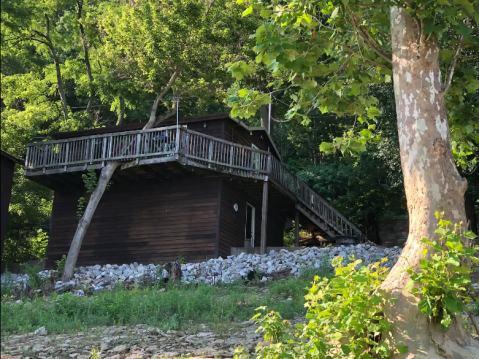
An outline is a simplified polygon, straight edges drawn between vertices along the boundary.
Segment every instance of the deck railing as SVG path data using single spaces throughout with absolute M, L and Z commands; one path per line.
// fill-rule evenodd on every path
M 119 161 L 130 162 L 135 161 L 138 165 L 170 160 L 179 160 L 193 166 L 229 173 L 236 176 L 264 179 L 268 175 L 297 198 L 301 204 L 313 212 L 340 234 L 362 236 L 360 231 L 326 201 L 291 172 L 278 160 L 268 152 L 234 143 L 189 130 L 183 127 L 171 126 L 159 128 L 106 134 L 28 144 L 25 168 L 25 175 L 47 174 L 78 171 L 90 168 L 102 168 L 107 161 Z
M 279 161 L 275 157 L 271 156 L 271 169 L 270 176 L 291 192 L 295 194 L 300 203 L 313 212 L 340 234 L 363 237 L 361 231 L 342 215 L 317 193 L 298 178 Z

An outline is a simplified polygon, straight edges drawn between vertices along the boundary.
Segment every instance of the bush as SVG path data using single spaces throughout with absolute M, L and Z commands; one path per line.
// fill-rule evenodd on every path
M 40 228 L 32 237 L 22 239 L 14 238 L 6 238 L 4 244 L 2 256 L 2 262 L 8 264 L 25 262 L 29 260 L 35 260 L 37 259 L 42 260 L 46 258 L 46 251 L 48 244 L 49 235 Z
M 44 279 L 40 277 L 39 272 L 41 271 L 40 266 L 37 262 L 33 267 L 28 264 L 29 263 L 25 263 L 21 264 L 24 268 L 26 273 L 29 277 L 28 285 L 32 288 L 35 289 L 40 289 L 44 281 Z
M 343 267 L 343 257 L 336 257 L 331 264 L 335 267 L 335 275 L 332 279 L 315 277 L 309 292 L 305 297 L 308 323 L 304 325 L 291 326 L 287 320 L 283 320 L 280 314 L 275 311 L 268 311 L 266 307 L 259 307 L 259 312 L 252 318 L 260 325 L 259 329 L 264 333 L 264 339 L 269 342 L 269 346 L 261 343 L 256 348 L 258 358 L 320 358 L 324 357 L 333 358 L 344 358 L 353 353 L 355 358 L 386 358 L 390 356 L 391 350 L 386 343 L 380 343 L 381 335 L 389 329 L 389 324 L 383 314 L 383 309 L 386 303 L 386 292 L 378 288 L 389 271 L 380 264 L 388 259 L 366 266 L 361 265 L 362 261 L 352 258 L 352 262 Z M 240 359 L 249 357 L 247 353 L 243 348 L 238 348 L 235 354 L 235 358 Z M 407 348 L 401 347 L 400 351 L 405 352 Z
M 57 266 L 58 277 L 61 278 L 63 275 L 66 259 L 66 255 L 63 255 L 62 258 L 56 261 L 55 262 Z
M 479 263 L 479 259 L 474 254 L 478 251 L 479 247 L 466 248 L 463 236 L 472 240 L 477 237 L 472 231 L 462 231 L 461 224 L 455 224 L 453 229 L 449 229 L 452 223 L 442 219 L 443 214 L 436 212 L 436 216 L 439 220 L 439 227 L 435 232 L 441 235 L 439 242 L 431 241 L 426 238 L 422 239 L 422 243 L 429 245 L 435 252 L 428 256 L 428 248 L 423 251 L 424 259 L 420 260 L 420 267 L 417 273 L 412 266 L 406 271 L 412 276 L 405 290 L 409 289 L 415 284 L 417 285 L 410 291 L 419 298 L 418 306 L 421 312 L 433 322 L 437 322 L 444 330 L 448 327 L 455 316 L 465 311 L 464 303 L 470 303 L 472 300 L 469 294 L 469 286 L 471 282 L 470 274 L 471 269 L 464 265 L 468 262 Z

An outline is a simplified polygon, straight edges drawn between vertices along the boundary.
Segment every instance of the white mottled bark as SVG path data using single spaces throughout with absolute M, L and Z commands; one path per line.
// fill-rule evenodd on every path
M 466 222 L 464 199 L 467 183 L 459 174 L 453 160 L 448 122 L 442 88 L 439 60 L 439 46 L 436 38 L 432 37 L 425 43 L 425 39 L 419 33 L 415 22 L 402 8 L 391 7 L 391 29 L 394 85 L 401 159 L 409 216 L 409 236 L 401 257 L 383 284 L 383 288 L 391 290 L 391 295 L 399 300 L 388 308 L 386 315 L 393 323 L 389 339 L 394 345 L 407 344 L 410 353 L 403 355 L 395 353 L 396 357 L 419 358 L 479 358 L 479 343 L 463 330 L 460 323 L 452 324 L 447 332 L 441 331 L 437 325 L 430 323 L 417 309 L 417 299 L 403 290 L 409 278 L 404 269 L 413 266 L 418 268 L 423 249 L 421 239 L 426 237 L 434 240 L 437 236 L 434 232 L 437 225 L 435 211 L 445 212 L 445 218 L 453 222 Z

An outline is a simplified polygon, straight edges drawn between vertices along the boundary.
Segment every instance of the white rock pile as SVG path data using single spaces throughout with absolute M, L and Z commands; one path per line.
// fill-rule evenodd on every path
M 292 252 L 282 249 L 278 251 L 271 250 L 268 254 L 263 255 L 242 253 L 237 256 L 229 256 L 225 259 L 220 257 L 203 262 L 182 264 L 183 282 L 188 283 L 203 283 L 213 285 L 219 283 L 230 283 L 245 278 L 250 271 L 254 270 L 261 273 L 262 281 L 269 280 L 270 275 L 277 272 L 288 271 L 294 276 L 300 276 L 302 271 L 306 268 L 318 268 L 329 267 L 332 259 L 337 256 L 342 256 L 345 260 L 353 255 L 358 259 L 362 259 L 364 264 L 373 263 L 387 257 L 386 266 L 393 266 L 397 260 L 402 251 L 399 247 L 387 248 L 362 244 L 354 246 L 322 247 L 308 247 Z M 77 296 L 83 296 L 86 289 L 94 291 L 110 290 L 120 285 L 129 286 L 153 283 L 163 278 L 163 266 L 151 264 L 146 265 L 134 263 L 119 265 L 97 265 L 77 268 L 73 279 L 68 282 L 57 281 L 54 287 L 57 292 L 73 291 Z M 8 274 L 1 277 L 2 285 L 8 281 L 16 285 L 25 285 L 29 279 L 28 275 Z M 46 270 L 39 273 L 40 277 L 47 279 L 57 276 L 55 270 Z

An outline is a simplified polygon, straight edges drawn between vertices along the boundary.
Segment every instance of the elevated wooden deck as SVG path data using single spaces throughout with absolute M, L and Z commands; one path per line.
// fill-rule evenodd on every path
M 237 177 L 268 181 L 297 203 L 296 207 L 320 228 L 330 235 L 345 235 L 363 237 L 361 231 L 356 227 L 325 200 L 288 170 L 280 161 L 269 152 L 237 144 L 189 130 L 181 126 L 171 126 L 160 128 L 105 134 L 28 144 L 25 168 L 25 175 L 29 177 L 72 172 L 84 171 L 90 168 L 100 169 L 109 161 L 123 161 L 122 169 L 138 166 L 168 162 L 178 162 L 184 165 L 223 173 Z

